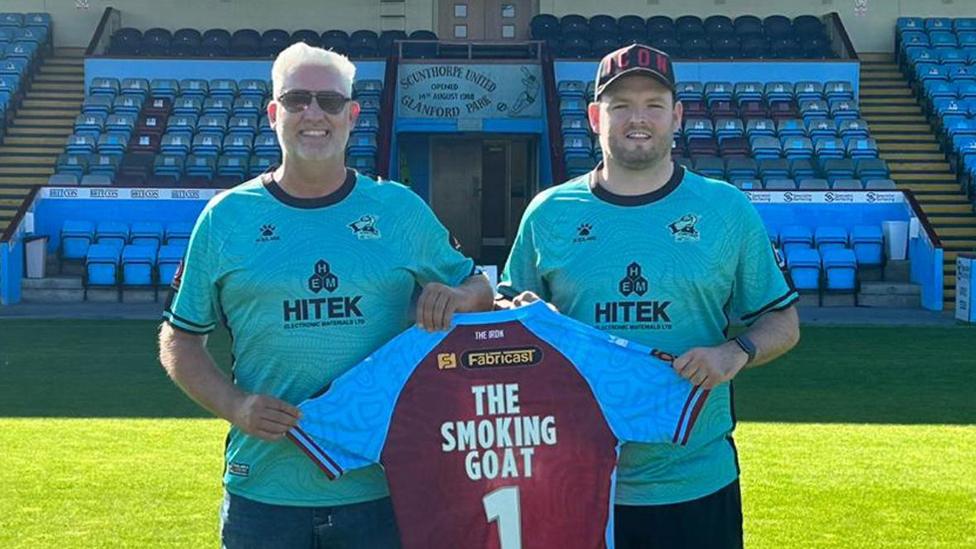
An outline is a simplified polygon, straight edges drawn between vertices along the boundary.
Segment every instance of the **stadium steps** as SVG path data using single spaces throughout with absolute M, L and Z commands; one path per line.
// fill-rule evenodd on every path
M 27 92 L 7 128 L 0 151 L 0 234 L 4 231 L 33 186 L 45 184 L 49 176 L 53 174 L 57 156 L 63 152 L 66 139 L 72 131 L 75 117 L 79 114 L 84 95 L 84 50 L 79 48 L 56 48 L 53 54 L 43 59 L 26 86 Z
M 869 124 L 872 136 L 878 141 L 880 157 L 888 161 L 892 177 L 898 188 L 912 191 L 943 245 L 944 304 L 949 310 L 954 306 L 955 292 L 955 260 L 957 253 L 976 250 L 976 216 L 947 161 L 935 133 L 908 82 L 899 70 L 891 53 L 859 53 L 861 64 L 860 101 L 862 116 Z

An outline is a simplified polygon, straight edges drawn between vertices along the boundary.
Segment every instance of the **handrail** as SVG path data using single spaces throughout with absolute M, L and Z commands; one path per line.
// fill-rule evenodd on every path
M 563 153 L 563 148 L 559 107 L 555 97 L 557 97 L 557 85 L 555 78 L 554 60 L 548 49 L 544 45 L 545 51 L 543 56 L 542 69 L 544 82 L 550 154 L 553 180 L 550 184 L 555 185 L 566 182 L 566 174 Z
M 6 229 L 0 237 L 0 243 L 7 243 L 12 239 L 28 210 L 32 207 L 40 189 L 40 185 L 34 185 L 18 209 L 15 215 Z
M 112 7 L 106 7 L 94 34 L 85 52 L 85 57 L 97 55 L 99 49 L 106 39 L 110 38 L 112 33 L 121 25 L 121 12 Z
M 925 231 L 934 248 L 941 248 L 942 244 L 938 236 L 932 227 L 931 223 L 911 190 L 905 189 L 900 189 L 904 194 L 908 200 L 913 212 L 919 220 L 919 223 Z
M 828 29 L 832 30 L 831 34 L 834 42 L 839 39 L 843 47 L 841 52 L 849 59 L 857 61 L 859 58 L 840 16 L 837 12 L 831 12 L 825 16 L 829 20 Z
M 380 119 L 381 134 L 378 150 L 379 160 L 376 167 L 377 175 L 389 179 L 390 175 L 390 169 L 393 128 L 396 120 L 395 107 L 399 57 L 393 52 L 387 57 L 383 94 L 381 99 L 382 109 L 382 115 L 386 120 Z

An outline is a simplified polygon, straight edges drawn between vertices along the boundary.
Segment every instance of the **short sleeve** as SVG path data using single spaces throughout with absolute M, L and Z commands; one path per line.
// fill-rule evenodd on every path
M 455 244 L 449 232 L 440 222 L 426 204 L 416 197 L 417 203 L 415 213 L 416 223 L 413 227 L 413 239 L 416 245 L 416 252 L 411 258 L 412 271 L 418 284 L 423 286 L 431 282 L 436 282 L 452 286 L 456 286 L 475 273 L 474 261 L 463 254 Z
M 539 267 L 540 251 L 535 242 L 534 226 L 531 213 L 527 212 L 522 219 L 509 256 L 501 276 L 500 285 L 508 286 L 519 292 L 529 291 L 534 293 L 544 300 L 549 301 L 551 296 L 541 274 Z
M 771 245 L 764 225 L 757 211 L 750 203 L 746 203 L 744 209 L 740 214 L 742 232 L 740 251 L 737 262 L 732 294 L 732 313 L 745 323 L 750 324 L 764 313 L 773 310 L 784 309 L 798 300 L 799 296 L 780 264 Z
M 332 481 L 348 471 L 377 463 L 380 459 L 400 392 L 421 360 L 446 336 L 447 332 L 430 333 L 412 327 L 395 338 L 333 382 L 325 393 L 300 404 L 301 420 L 288 432 L 288 438 L 310 457 Z
M 573 364 L 589 385 L 598 404 L 615 436 L 621 441 L 628 442 L 685 444 L 708 397 L 709 391 L 700 389 L 678 375 L 672 368 L 670 362 L 657 358 L 662 355 L 646 347 L 608 334 L 556 313 L 537 315 L 528 326 L 533 332 L 556 348 Z
M 187 332 L 203 335 L 208 333 L 215 328 L 217 320 L 216 274 L 219 270 L 220 252 L 219 246 L 215 244 L 216 236 L 213 229 L 212 210 L 208 208 L 201 213 L 191 235 L 186 253 L 173 279 L 170 297 L 163 313 L 164 318 L 174 327 Z

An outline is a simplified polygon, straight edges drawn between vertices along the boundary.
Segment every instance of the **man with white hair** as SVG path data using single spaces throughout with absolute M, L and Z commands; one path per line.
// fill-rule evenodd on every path
M 490 309 L 493 295 L 487 281 L 450 242 L 449 234 L 419 197 L 401 184 L 371 180 L 345 167 L 343 151 L 361 108 L 351 97 L 355 67 L 342 55 L 298 43 L 281 52 L 272 69 L 274 96 L 267 111 L 282 148 L 282 165 L 213 199 L 199 216 L 183 265 L 176 276 L 160 333 L 160 361 L 170 376 L 193 400 L 232 424 L 226 443 L 224 479 L 225 495 L 221 511 L 222 539 L 224 547 L 396 547 L 399 543 L 384 473 L 377 465 L 359 471 L 332 482 L 285 435 L 300 415 L 295 405 L 322 392 L 336 378 L 408 326 L 414 310 L 416 322 L 430 331 L 448 328 L 454 312 Z M 232 334 L 234 367 L 230 379 L 217 367 L 206 349 L 207 335 L 221 320 Z M 369 394 L 347 404 L 369 413 Z M 422 288 L 414 306 L 411 298 Z

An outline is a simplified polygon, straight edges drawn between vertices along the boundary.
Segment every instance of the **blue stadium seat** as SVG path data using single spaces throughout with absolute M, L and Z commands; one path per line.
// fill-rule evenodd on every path
M 144 102 L 140 97 L 132 95 L 125 95 L 116 97 L 112 104 L 112 113 L 118 115 L 128 115 L 133 117 L 133 122 L 142 109 Z
M 820 160 L 833 159 L 840 159 L 845 157 L 846 153 L 846 149 L 844 141 L 839 138 L 818 138 L 814 140 L 814 151 L 816 155 Z
M 150 81 L 150 92 L 153 97 L 174 99 L 179 95 L 180 91 L 179 81 L 172 79 L 154 79 Z
M 174 32 L 170 45 L 170 54 L 177 57 L 197 57 L 200 53 L 200 47 L 203 39 L 201 34 L 197 29 L 183 28 Z
M 174 100 L 172 105 L 171 114 L 177 116 L 200 116 L 202 110 L 203 102 L 200 97 L 182 95 Z
M 89 86 L 89 95 L 96 96 L 107 96 L 113 99 L 117 95 L 119 94 L 120 85 L 118 80 L 114 78 L 108 78 L 100 77 L 92 79 L 92 80 Z
M 184 242 L 183 244 L 170 244 L 160 247 L 157 257 L 157 270 L 158 276 L 157 281 L 160 286 L 167 286 L 171 284 L 181 261 L 186 251 L 186 246 Z
M 757 160 L 760 175 L 763 180 L 768 180 L 774 178 L 786 178 L 790 177 L 790 170 L 789 161 L 779 158 L 766 158 Z M 779 142 L 774 140 L 777 144 Z
M 205 116 L 221 116 L 230 117 L 233 107 L 233 102 L 232 98 L 221 96 L 209 96 L 203 103 L 201 114 Z
M 799 102 L 799 107 L 801 115 L 805 121 L 812 119 L 822 119 L 830 117 L 830 109 L 828 103 L 823 100 L 811 100 L 809 101 L 803 101 Z
M 85 263 L 85 268 L 83 280 L 87 299 L 87 287 L 92 286 L 117 286 L 119 279 L 119 268 L 121 256 L 122 245 L 104 244 L 94 244 L 89 248 Z
M 364 155 L 375 155 L 377 152 L 377 145 L 376 134 L 373 132 L 352 132 L 349 136 L 347 147 L 347 154 Z
M 801 291 L 817 291 L 820 287 L 820 276 L 821 262 L 819 253 L 815 249 L 798 247 L 788 252 L 785 252 L 788 268 L 795 288 Z
M 371 156 L 362 156 L 354 155 L 347 158 L 347 165 L 358 172 L 368 176 L 374 176 L 376 170 L 375 157 Z
M 854 161 L 856 168 L 855 174 L 862 180 L 881 179 L 885 179 L 889 177 L 890 171 L 885 160 L 878 158 L 862 158 Z
M 948 68 L 942 66 L 934 63 L 919 63 L 915 65 L 915 77 L 918 81 L 925 82 L 933 80 L 949 81 L 949 72 Z
M 156 244 L 146 245 L 131 244 L 124 247 L 122 251 L 121 261 L 122 285 L 127 287 L 134 286 L 156 286 L 155 268 L 157 260 L 157 248 Z
M 839 179 L 851 179 L 855 177 L 856 173 L 854 161 L 844 158 L 830 158 L 828 159 L 821 159 L 822 170 L 826 178 L 832 183 Z
M 759 136 L 753 138 L 749 141 L 749 145 L 752 150 L 752 155 L 755 159 L 759 160 L 779 158 L 783 155 L 783 147 L 779 140 L 774 137 Z
M 354 130 L 357 131 L 379 131 L 379 118 L 375 115 L 360 115 L 357 120 Z
M 218 177 L 236 179 L 238 182 L 244 180 L 248 174 L 249 164 L 249 157 L 240 155 L 230 155 L 226 154 L 219 157 L 217 163 L 217 169 L 216 173 Z
M 161 154 L 156 157 L 153 164 L 153 174 L 157 176 L 166 176 L 174 179 L 178 179 L 182 175 L 184 170 L 185 161 L 188 151 L 181 154 Z
M 256 115 L 235 115 L 228 120 L 227 125 L 227 131 L 229 135 L 237 135 L 246 137 L 252 140 L 257 132 L 258 120 Z
M 810 101 L 818 101 L 824 99 L 824 85 L 818 82 L 812 81 L 802 81 L 796 83 L 794 87 L 794 95 L 797 102 Z
M 65 220 L 60 231 L 60 239 L 59 258 L 62 260 L 82 260 L 87 256 L 88 250 L 94 240 L 95 228 L 93 223 L 89 221 L 73 220 Z
M 814 178 L 818 173 L 813 164 L 813 159 L 803 158 L 795 158 L 789 160 L 790 176 L 797 181 Z
M 848 241 L 848 233 L 843 227 L 837 226 L 819 226 L 815 228 L 814 240 L 816 248 L 823 254 L 825 249 L 832 248 L 846 248 Z
M 161 223 L 153 221 L 137 221 L 132 224 L 130 232 L 130 244 L 135 245 L 159 247 L 163 238 L 163 227 Z
M 201 106 L 203 98 L 209 95 L 209 83 L 207 80 L 199 79 L 184 79 L 179 82 L 180 95 L 185 98 L 196 98 L 201 100 Z
M 857 283 L 856 271 L 857 263 L 854 250 L 833 247 L 821 250 L 825 284 L 825 291 L 852 292 L 856 289 Z
M 754 159 L 750 158 L 729 158 L 726 162 L 726 174 L 730 180 L 749 180 L 756 179 L 758 175 L 758 165 Z
M 165 226 L 164 235 L 164 241 L 165 245 L 174 246 L 181 246 L 185 247 L 188 243 L 193 229 L 193 223 L 187 222 L 170 222 Z
M 253 154 L 258 155 L 273 156 L 280 155 L 280 148 L 276 136 L 273 132 L 268 133 L 262 133 L 256 136 L 254 141 Z
M 717 101 L 726 101 L 731 102 L 733 98 L 734 87 L 732 83 L 728 82 L 710 82 L 705 85 L 704 91 L 706 103 L 710 106 Z
M 694 160 L 694 171 L 706 177 L 717 179 L 725 179 L 725 165 L 722 159 L 718 157 L 700 157 Z
M 867 158 L 878 158 L 879 154 L 878 146 L 875 140 L 870 138 L 854 138 L 849 141 L 847 147 L 847 156 L 854 159 Z
M 883 265 L 883 235 L 881 227 L 877 225 L 855 225 L 852 230 L 851 235 L 851 242 L 856 258 L 858 265 L 875 267 Z
M 260 116 L 264 111 L 263 101 L 252 96 L 241 96 L 234 101 L 232 111 L 234 116 L 252 116 L 256 118 Z
M 812 141 L 806 137 L 798 137 L 793 136 L 781 138 L 783 153 L 787 159 L 808 159 L 813 157 L 814 150 Z
M 754 119 L 748 121 L 746 127 L 746 135 L 750 138 L 763 136 L 768 137 L 775 137 L 777 136 L 775 123 L 770 119 Z
M 231 133 L 225 137 L 222 146 L 222 150 L 224 154 L 240 156 L 250 156 L 253 146 L 253 138 L 242 134 L 235 134 Z
M 353 88 L 353 96 L 359 98 L 372 97 L 380 100 L 383 90 L 383 85 L 382 81 L 374 79 L 364 79 L 355 81 Z
M 962 82 L 971 82 L 976 81 L 976 72 L 974 72 L 971 66 L 955 66 L 953 67 L 948 67 L 948 77 L 950 81 L 958 84 Z
M 254 154 L 250 160 L 248 174 L 249 177 L 255 177 L 265 172 L 266 172 L 279 163 L 280 159 L 279 155 L 275 154 L 268 154 L 260 155 Z
M 704 102 L 704 85 L 700 82 L 688 81 L 690 82 L 682 82 L 677 85 L 676 94 L 677 92 L 677 98 L 682 101 L 695 101 Z
M 765 180 L 764 187 L 766 190 L 781 191 L 789 191 L 797 189 L 797 183 L 791 178 L 773 178 Z
M 925 29 L 924 19 L 920 17 L 899 17 L 896 22 L 896 30 L 900 33 L 907 30 L 921 31 Z
M 805 123 L 807 134 L 811 139 L 830 138 L 837 137 L 837 133 L 836 122 L 828 119 L 809 119 Z
M 958 44 L 956 37 L 951 31 L 933 31 L 929 33 L 929 42 L 931 47 L 936 48 L 956 48 Z
M 829 183 L 826 180 L 817 178 L 800 179 L 797 187 L 799 190 L 818 191 L 825 191 L 830 189 Z
M 186 159 L 184 166 L 184 175 L 190 177 L 208 181 L 212 179 L 216 170 L 216 157 L 212 156 L 197 155 L 191 154 Z
M 117 172 L 122 154 L 111 151 L 106 151 L 90 156 L 88 168 L 88 175 L 84 176 L 81 181 L 81 185 L 111 185 L 111 179 Z M 102 176 L 93 179 L 89 176 Z
M 80 179 L 86 173 L 88 165 L 88 154 L 77 154 L 63 153 L 57 157 L 55 172 L 61 174 L 71 174 Z
M 714 126 L 711 120 L 706 118 L 686 118 L 684 122 L 684 128 L 683 132 L 686 138 L 710 138 L 715 135 Z
M 869 138 L 869 128 L 867 122 L 862 119 L 846 119 L 842 118 L 835 120 L 837 132 L 841 138 L 846 140 L 854 138 Z
M 557 86 L 559 98 L 584 100 L 586 87 L 584 82 L 576 80 L 562 80 Z
M 198 156 L 216 157 L 221 153 L 222 145 L 222 134 L 218 135 L 210 133 L 198 133 L 193 140 L 191 148 L 191 154 Z
M 203 115 L 198 119 L 196 129 L 197 134 L 206 134 L 218 139 L 222 139 L 227 129 L 227 124 L 228 120 L 226 115 Z
M 935 50 L 937 59 L 942 66 L 950 68 L 964 66 L 968 63 L 968 55 L 962 50 L 954 48 L 946 49 Z
M 861 180 L 857 179 L 836 179 L 832 184 L 831 188 L 835 190 L 863 190 L 864 188 Z
M 125 96 L 131 96 L 138 99 L 141 104 L 148 96 L 150 92 L 150 86 L 148 80 L 140 78 L 127 78 L 122 80 L 119 89 L 121 94 Z
M 117 114 L 113 113 L 105 119 L 104 127 L 104 131 L 108 132 L 131 133 L 135 126 L 136 120 L 136 116 L 129 114 Z
M 950 99 L 954 99 L 958 97 L 958 85 L 944 80 L 930 80 L 922 83 L 922 87 L 924 95 L 930 102 L 939 99 L 945 98 Z
M 73 135 L 69 136 L 65 148 L 65 153 L 71 155 L 85 155 L 92 154 L 95 150 L 97 140 L 90 135 L 78 134 Z
M 113 221 L 102 221 L 97 224 L 95 234 L 95 243 L 99 244 L 114 245 L 120 249 L 129 241 L 130 228 L 127 224 Z

